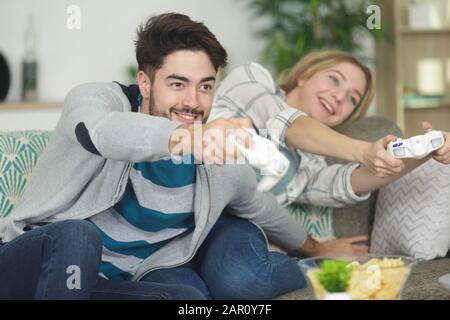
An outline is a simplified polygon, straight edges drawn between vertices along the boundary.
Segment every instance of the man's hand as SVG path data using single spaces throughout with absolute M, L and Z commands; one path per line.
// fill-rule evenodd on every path
M 444 145 L 439 149 L 432 153 L 433 158 L 437 161 L 447 165 L 450 164 L 450 133 L 442 131 L 445 141 Z M 424 121 L 423 123 L 422 121 L 422 128 L 426 131 L 430 129 L 432 129 L 432 124 L 429 122 Z
M 385 137 L 380 139 L 373 143 L 364 144 L 363 148 L 359 151 L 358 162 L 365 166 L 373 175 L 380 178 L 384 178 L 397 175 L 405 168 L 405 164 L 402 160 L 394 158 L 387 152 L 387 147 L 390 142 L 395 140 L 398 138 L 393 135 L 388 135 Z
M 327 256 L 346 255 L 363 254 L 367 254 L 370 248 L 366 245 L 356 243 L 361 242 L 368 241 L 369 236 L 365 235 L 360 235 L 362 236 L 358 236 L 347 238 L 342 238 L 323 242 L 319 242 L 310 237 L 309 236 L 302 248 L 298 249 L 302 252 L 310 256 Z
M 241 156 L 239 150 L 233 145 L 228 142 L 227 136 L 232 133 L 240 140 L 244 142 L 245 147 L 252 148 L 253 144 L 252 136 L 244 128 L 252 128 L 252 123 L 250 119 L 246 118 L 235 119 L 217 119 L 204 125 L 200 124 L 186 124 L 182 125 L 175 130 L 170 138 L 169 149 L 171 153 L 178 156 L 189 154 L 193 154 L 196 159 L 202 163 L 222 165 L 232 162 Z

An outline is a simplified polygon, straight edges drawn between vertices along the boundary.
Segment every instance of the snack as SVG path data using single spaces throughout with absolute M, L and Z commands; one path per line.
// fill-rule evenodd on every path
M 348 263 L 347 267 L 352 269 L 352 274 L 348 282 L 347 293 L 355 300 L 391 300 L 400 299 L 400 295 L 403 287 L 410 273 L 411 269 L 400 259 L 394 259 L 390 258 L 378 259 L 373 258 L 362 265 L 356 261 Z M 307 271 L 307 275 L 314 290 L 317 299 L 323 299 L 327 292 L 318 279 L 318 275 L 321 269 L 315 268 Z

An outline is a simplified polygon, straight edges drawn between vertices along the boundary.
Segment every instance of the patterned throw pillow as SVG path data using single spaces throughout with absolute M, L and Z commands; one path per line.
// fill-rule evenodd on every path
M 24 131 L 22 132 L 0 132 L 0 217 L 6 217 L 12 210 L 14 206 L 23 194 L 25 187 L 39 156 L 46 146 L 51 136 L 51 131 Z
M 294 217 L 305 229 L 307 233 L 319 241 L 324 241 L 336 238 L 334 235 L 333 225 L 332 208 L 322 207 L 304 204 L 295 203 L 288 206 L 287 209 Z
M 446 255 L 450 247 L 450 166 L 443 165 L 431 159 L 423 165 L 397 181 L 381 189 L 378 196 L 375 218 L 371 241 L 371 253 L 398 254 L 429 260 Z

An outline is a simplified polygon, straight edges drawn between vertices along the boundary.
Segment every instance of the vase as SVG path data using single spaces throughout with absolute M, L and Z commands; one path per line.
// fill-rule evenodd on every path
M 0 101 L 6 100 L 5 99 L 8 93 L 10 86 L 10 80 L 11 82 L 10 75 L 10 71 L 6 59 L 2 54 L 0 51 Z
M 326 293 L 323 299 L 324 300 L 352 300 L 352 299 L 349 293 L 345 292 L 341 292 L 337 293 Z

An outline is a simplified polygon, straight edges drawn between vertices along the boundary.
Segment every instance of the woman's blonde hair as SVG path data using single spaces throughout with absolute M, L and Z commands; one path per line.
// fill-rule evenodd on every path
M 366 80 L 366 88 L 360 103 L 350 117 L 343 122 L 347 124 L 361 120 L 367 112 L 373 99 L 375 91 L 375 83 L 370 69 L 362 63 L 352 54 L 348 52 L 331 50 L 327 50 L 325 51 L 319 51 L 310 53 L 300 59 L 294 67 L 281 74 L 280 79 L 280 86 L 287 94 L 296 87 L 299 79 L 307 80 L 318 72 L 332 67 L 343 62 L 348 62 L 360 68 L 364 73 Z

